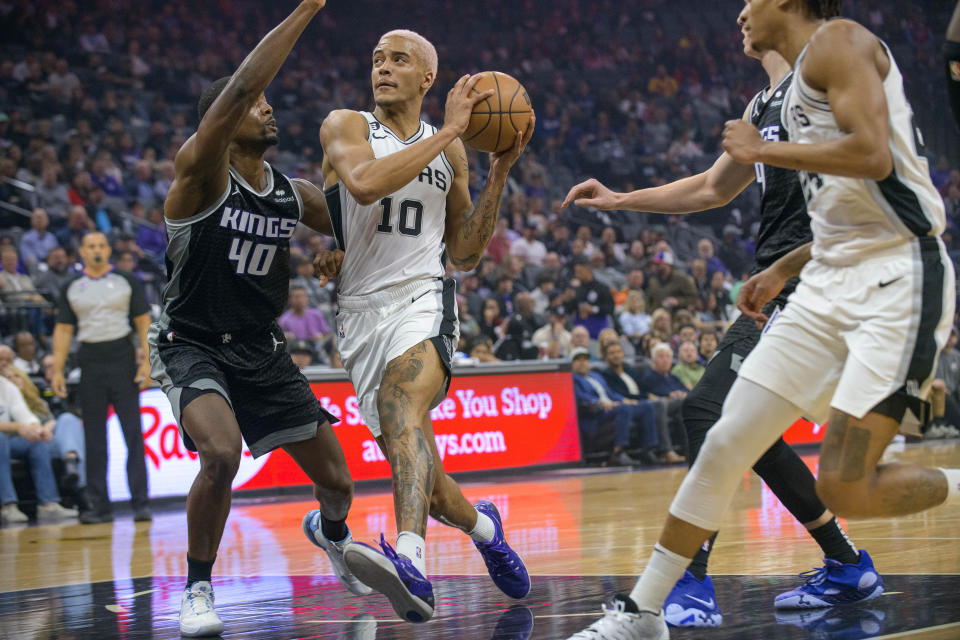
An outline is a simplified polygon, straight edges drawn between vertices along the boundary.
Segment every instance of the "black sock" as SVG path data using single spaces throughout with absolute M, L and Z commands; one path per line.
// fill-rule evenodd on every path
M 328 520 L 321 512 L 321 529 L 324 536 L 332 542 L 339 542 L 345 539 L 349 532 L 349 530 L 345 523 L 345 519 L 341 520 Z
M 190 588 L 195 582 L 204 581 L 211 581 L 212 567 L 216 559 L 216 555 L 210 562 L 205 562 L 194 560 L 187 555 L 187 559 L 188 569 L 187 588 Z
M 717 535 L 716 531 L 711 537 L 697 552 L 691 561 L 688 570 L 696 579 L 702 582 L 706 576 L 708 571 L 707 567 L 710 552 L 714 546 Z
M 809 531 L 810 534 L 820 546 L 826 557 L 847 564 L 854 564 L 859 562 L 859 553 L 839 524 L 835 517 L 825 524 Z

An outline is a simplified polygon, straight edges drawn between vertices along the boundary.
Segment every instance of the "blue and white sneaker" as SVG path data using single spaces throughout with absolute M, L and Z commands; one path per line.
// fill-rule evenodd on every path
M 530 579 L 524 563 L 516 552 L 512 550 L 506 541 L 500 515 L 496 507 L 491 501 L 478 501 L 474 506 L 479 512 L 491 518 L 495 526 L 495 533 L 493 539 L 486 543 L 474 540 L 473 543 L 480 553 L 491 577 L 498 588 L 510 597 L 517 599 L 523 598 L 529 593 L 531 585 Z
M 722 624 L 723 617 L 716 600 L 714 586 L 710 577 L 706 576 L 701 583 L 688 569 L 675 585 L 665 601 L 664 606 L 665 618 L 668 626 L 675 627 L 714 627 Z
M 349 569 L 344 559 L 344 551 L 348 545 L 352 543 L 352 537 L 348 530 L 347 537 L 338 542 L 331 541 L 323 535 L 321 525 L 321 512 L 317 510 L 310 510 L 304 517 L 302 521 L 302 530 L 311 543 L 324 550 L 329 558 L 335 574 L 342 585 L 352 593 L 359 596 L 370 595 L 373 590 L 355 577 Z
M 382 552 L 364 543 L 354 542 L 347 546 L 344 552 L 344 558 L 350 570 L 361 582 L 386 596 L 397 614 L 405 620 L 416 623 L 425 622 L 431 618 L 434 612 L 435 600 L 431 582 L 416 569 L 410 559 L 397 553 L 385 540 L 382 533 L 379 545 Z
M 858 640 L 875 637 L 884 631 L 887 616 L 882 611 L 853 606 L 815 609 L 783 609 L 775 611 L 775 617 L 778 624 L 785 625 L 793 625 L 807 630 L 812 638 L 829 638 L 833 640 Z
M 855 564 L 845 564 L 826 557 L 824 567 L 799 574 L 799 577 L 807 578 L 806 582 L 799 587 L 776 596 L 774 606 L 778 609 L 799 609 L 829 607 L 865 601 L 875 598 L 883 593 L 884 585 L 882 577 L 876 572 L 872 560 L 866 551 L 860 550 L 860 561 Z

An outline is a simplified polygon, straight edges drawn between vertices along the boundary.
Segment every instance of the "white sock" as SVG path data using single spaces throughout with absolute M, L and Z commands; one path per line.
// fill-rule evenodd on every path
M 478 516 L 476 526 L 467 534 L 474 540 L 480 542 L 491 542 L 495 535 L 495 525 L 492 519 L 484 513 L 477 511 Z
M 676 583 L 680 579 L 691 562 L 692 558 L 686 558 L 669 550 L 657 543 L 651 558 L 630 594 L 630 598 L 634 601 L 640 610 L 659 613 L 666 598 Z
M 946 476 L 948 487 L 947 497 L 944 504 L 960 503 L 960 469 L 953 469 L 939 468 L 939 470 Z
M 424 538 L 412 532 L 404 531 L 398 535 L 396 547 L 397 553 L 410 559 L 413 564 L 423 577 L 427 577 L 425 566 L 425 542 Z

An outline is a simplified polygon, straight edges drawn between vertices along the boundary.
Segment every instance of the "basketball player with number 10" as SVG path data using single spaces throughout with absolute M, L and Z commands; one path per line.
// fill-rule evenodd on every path
M 454 280 L 444 280 L 447 256 L 457 270 L 474 269 L 492 236 L 508 172 L 533 135 L 533 120 L 506 150 L 491 155 L 487 181 L 474 203 L 470 200 L 467 156 L 460 136 L 466 131 L 475 105 L 493 95 L 494 91 L 472 91 L 480 76 L 463 76 L 448 93 L 443 126 L 438 129 L 420 120 L 422 100 L 436 78 L 438 60 L 433 44 L 415 32 L 400 30 L 383 35 L 373 50 L 371 80 L 376 107 L 373 112 L 335 111 L 326 118 L 320 130 L 326 198 L 338 249 L 344 252 L 340 272 L 337 325 L 340 353 L 359 400 L 361 415 L 391 465 L 398 537 L 395 550 L 381 535 L 380 550 L 354 541 L 344 552 L 345 561 L 359 580 L 388 597 L 398 615 L 412 622 L 426 622 L 434 613 L 434 595 L 426 570 L 424 538 L 428 515 L 471 536 L 497 586 L 511 597 L 522 598 L 531 586 L 523 561 L 507 546 L 498 509 L 486 500 L 471 506 L 453 479 L 445 474 L 437 451 L 429 411 L 446 395 L 451 375 L 451 359 L 458 336 Z

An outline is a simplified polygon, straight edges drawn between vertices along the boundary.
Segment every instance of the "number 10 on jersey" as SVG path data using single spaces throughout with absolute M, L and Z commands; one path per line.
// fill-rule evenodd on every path
M 235 237 L 232 242 L 228 256 L 230 260 L 236 264 L 236 274 L 241 275 L 246 274 L 260 276 L 267 274 L 273 261 L 278 246 L 271 244 L 261 244 Z

